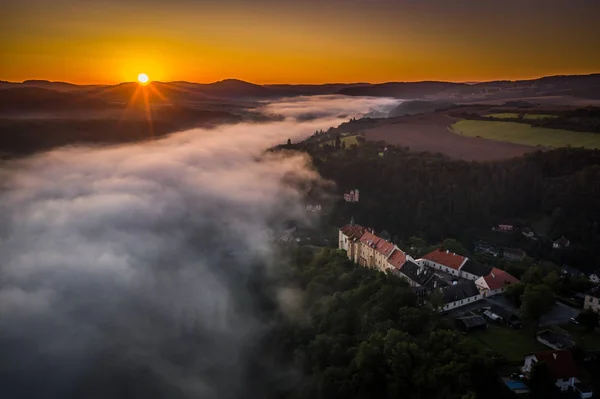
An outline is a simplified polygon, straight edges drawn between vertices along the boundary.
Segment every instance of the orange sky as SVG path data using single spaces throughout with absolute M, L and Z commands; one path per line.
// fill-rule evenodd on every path
M 210 82 L 228 78 L 237 78 L 258 83 L 280 83 L 368 82 L 433 80 L 471 81 L 536 77 L 545 75 L 600 72 L 600 53 L 598 49 L 600 0 L 324 0 L 320 1 L 264 0 L 172 0 L 168 1 L 150 0 L 5 0 L 0 18 L 0 80 L 46 79 L 85 83 L 114 83 L 134 80 L 139 72 L 146 72 L 153 80 Z

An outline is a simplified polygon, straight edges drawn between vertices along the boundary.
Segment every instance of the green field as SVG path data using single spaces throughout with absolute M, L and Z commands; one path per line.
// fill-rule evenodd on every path
M 514 119 L 518 118 L 518 114 L 516 113 L 494 113 L 496 114 L 491 114 L 485 115 L 483 116 L 490 117 L 500 119 Z M 545 114 L 525 114 L 523 119 L 537 119 L 552 118 L 556 118 L 556 116 L 555 115 Z
M 577 132 L 566 130 L 536 127 L 523 123 L 515 122 L 468 120 L 460 120 L 452 125 L 450 128 L 453 132 L 467 136 L 474 137 L 479 137 L 492 140 L 509 142 L 533 146 L 560 147 L 572 146 L 573 147 L 581 147 L 589 149 L 600 149 L 600 134 L 585 132 Z
M 474 331 L 468 334 L 469 338 L 474 341 L 483 348 L 491 350 L 504 356 L 509 362 L 514 363 L 522 362 L 526 355 L 533 352 L 547 350 L 547 348 L 536 340 L 527 330 L 516 330 L 504 327 L 494 325 L 491 325 L 485 330 Z

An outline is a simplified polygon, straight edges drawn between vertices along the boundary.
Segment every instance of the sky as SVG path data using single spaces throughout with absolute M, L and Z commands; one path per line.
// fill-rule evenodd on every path
M 276 83 L 374 82 L 434 80 L 459 81 L 478 81 L 498 79 L 519 79 L 558 74 L 578 74 L 600 72 L 600 54 L 597 43 L 600 32 L 600 1 L 591 0 L 261 0 L 3 0 L 0 18 L 0 80 L 48 79 L 82 83 L 115 83 L 134 80 L 138 73 L 147 73 L 152 80 L 208 82 L 236 78 L 261 84 Z

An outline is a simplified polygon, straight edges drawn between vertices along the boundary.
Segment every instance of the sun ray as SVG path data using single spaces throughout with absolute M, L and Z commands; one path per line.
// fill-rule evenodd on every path
M 144 102 L 146 115 L 146 118 L 148 122 L 150 133 L 150 138 L 154 140 L 154 131 L 152 117 L 152 112 L 148 96 L 148 92 L 147 88 L 143 87 L 142 90 L 144 98 Z

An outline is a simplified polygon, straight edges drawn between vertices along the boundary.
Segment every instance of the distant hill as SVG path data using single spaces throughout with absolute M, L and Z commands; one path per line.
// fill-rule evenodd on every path
M 423 98 L 424 96 L 437 94 L 450 91 L 456 91 L 460 88 L 469 87 L 469 85 L 461 83 L 442 82 L 430 81 L 422 82 L 393 82 L 364 86 L 343 88 L 336 93 L 339 94 L 354 96 L 396 97 L 394 98 L 414 99 Z
M 82 95 L 78 92 L 64 92 L 36 87 L 29 87 L 16 87 L 0 90 L 0 111 L 47 111 L 68 109 L 72 110 L 79 109 L 85 109 L 103 107 L 110 107 L 110 104 L 100 98 L 96 98 L 92 96 Z
M 512 100 L 545 96 L 568 96 L 584 99 L 600 99 L 600 74 L 587 75 L 552 76 L 529 80 L 515 81 L 492 81 L 472 84 L 434 81 L 412 82 L 391 82 L 379 84 L 359 83 L 337 83 L 317 85 L 259 85 L 236 79 L 229 79 L 207 84 L 181 81 L 171 82 L 152 82 L 147 88 L 149 101 L 159 104 L 164 103 L 168 104 L 212 101 L 216 102 L 266 100 L 299 95 L 322 95 L 335 94 L 353 96 L 391 97 L 411 100 L 446 101 L 454 103 L 468 103 L 493 100 Z M 13 109 L 32 109 L 38 106 L 49 108 L 65 106 L 72 103 L 76 106 L 102 106 L 103 101 L 110 104 L 129 102 L 140 87 L 136 81 L 114 85 L 76 85 L 71 83 L 40 80 L 29 80 L 21 83 L 0 81 L 0 110 Z M 54 93 L 72 94 L 81 97 L 76 99 L 60 96 Z M 41 105 L 44 101 L 56 101 L 55 104 Z M 421 107 L 425 104 L 408 104 L 404 107 L 412 106 Z M 43 92 L 38 90 L 48 90 L 55 93 Z M 32 96 L 31 101 L 27 100 L 26 96 Z M 30 91 L 15 92 L 22 89 Z
M 309 95 L 323 95 L 336 94 L 342 89 L 358 87 L 370 86 L 370 83 L 350 83 L 346 84 L 342 83 L 332 83 L 330 84 L 313 85 L 311 84 L 308 85 L 282 84 L 265 85 L 265 87 L 271 89 L 284 96 Z
M 409 101 L 405 101 L 389 112 L 388 117 L 396 117 L 431 112 L 438 110 L 446 109 L 455 105 L 451 102 L 445 101 L 434 101 L 414 100 Z

